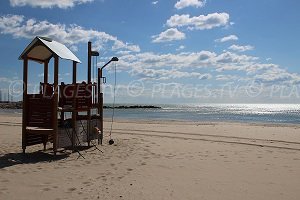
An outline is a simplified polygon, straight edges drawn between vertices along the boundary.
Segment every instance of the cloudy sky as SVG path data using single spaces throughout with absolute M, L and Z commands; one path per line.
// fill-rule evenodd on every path
M 97 66 L 101 66 L 113 56 L 119 57 L 120 61 L 115 65 L 110 65 L 105 72 L 107 79 L 105 90 L 105 97 L 108 103 L 112 100 L 112 88 L 114 81 L 114 67 L 117 67 L 117 101 L 121 103 L 242 103 L 299 103 L 300 95 L 300 11 L 300 1 L 291 0 L 153 0 L 0 0 L 0 85 L 3 99 L 8 87 L 13 90 L 14 99 L 18 99 L 18 85 L 22 79 L 22 62 L 17 58 L 35 36 L 47 36 L 64 44 L 72 50 L 82 62 L 79 66 L 78 80 L 86 80 L 87 74 L 87 41 L 93 41 L 93 49 L 100 52 L 100 56 L 97 61 Z M 30 90 L 34 90 L 36 84 L 43 80 L 42 74 L 43 67 L 34 63 L 30 63 Z M 72 63 L 63 61 L 60 67 L 60 81 L 71 82 L 71 70 Z M 50 70 L 50 81 L 53 81 L 53 66 Z

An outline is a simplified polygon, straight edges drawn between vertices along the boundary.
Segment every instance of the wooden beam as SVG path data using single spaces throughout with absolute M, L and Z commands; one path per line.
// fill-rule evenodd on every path
M 26 147 L 26 131 L 27 113 L 27 93 L 28 75 L 28 60 L 26 56 L 25 55 L 23 62 L 23 102 L 22 119 L 22 145 L 23 153 L 25 153 Z
M 88 42 L 88 78 L 87 83 L 90 83 L 91 81 L 91 67 L 92 53 L 91 54 L 92 50 L 92 43 L 90 42 Z
M 76 81 L 77 73 L 77 62 L 73 61 L 73 76 L 72 83 L 75 84 L 76 84 L 76 83 L 77 79 Z
M 76 94 L 78 93 L 74 91 L 77 91 L 76 81 L 77 81 L 76 79 L 77 75 L 77 71 L 76 67 L 77 64 L 74 60 L 73 62 L 73 79 L 72 81 L 74 89 L 73 93 L 72 102 L 72 108 L 73 106 L 72 115 L 72 133 L 71 137 L 72 147 L 73 152 L 75 148 L 75 139 L 76 129 L 77 131 L 76 126 L 76 121 L 77 111 L 75 110 L 76 104 Z
M 37 61 L 37 62 L 44 63 L 45 61 L 46 60 L 42 60 L 37 58 L 30 57 L 26 57 L 30 60 Z
M 58 82 L 59 64 L 59 57 L 56 55 L 54 55 L 54 92 L 53 99 L 54 97 L 53 114 L 53 127 L 54 131 L 53 140 L 53 147 L 54 153 L 55 155 L 57 151 L 58 127 L 58 119 L 57 115 L 58 105 Z
M 48 63 L 46 60 L 44 63 L 44 83 L 48 83 Z
M 91 64 L 92 58 L 92 43 L 90 42 L 88 42 L 88 77 L 87 84 L 90 84 L 91 82 L 91 68 L 92 62 Z M 91 111 L 90 109 L 92 108 L 89 108 L 89 109 L 87 113 L 88 117 L 87 124 L 87 136 L 88 146 L 90 146 L 90 136 L 89 138 L 90 133 L 90 129 L 91 115 Z

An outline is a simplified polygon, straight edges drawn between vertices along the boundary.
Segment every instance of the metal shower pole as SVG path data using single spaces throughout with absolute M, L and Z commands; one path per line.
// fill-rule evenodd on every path
M 98 69 L 98 101 L 99 99 L 98 106 L 98 113 L 100 116 L 100 130 L 103 138 L 103 96 L 102 85 L 101 85 L 103 78 L 103 69 L 109 64 L 114 61 L 118 61 L 119 59 L 117 57 L 113 57 L 110 61 L 106 63 L 103 67 L 99 68 Z M 101 139 L 101 143 L 102 145 L 102 141 Z M 99 140 L 98 141 L 99 143 Z

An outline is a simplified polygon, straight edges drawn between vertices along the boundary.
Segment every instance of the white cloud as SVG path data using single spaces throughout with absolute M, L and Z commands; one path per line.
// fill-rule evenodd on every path
M 206 0 L 181 0 L 177 1 L 177 2 L 174 7 L 177 9 L 182 9 L 186 7 L 202 7 L 206 4 Z
M 286 70 L 281 68 L 277 65 L 273 64 L 264 64 L 258 63 L 254 65 L 247 67 L 246 70 L 251 72 L 254 75 L 253 79 L 257 81 L 265 83 L 270 85 L 275 84 L 288 85 L 299 84 L 300 82 L 300 78 L 299 74 L 286 72 Z
M 196 72 L 192 72 L 180 71 L 173 69 L 170 70 L 166 69 L 145 69 L 140 67 L 132 70 L 130 72 L 131 75 L 140 77 L 143 80 L 165 80 L 183 78 L 196 78 L 202 80 L 210 79 L 212 77 L 211 75 L 207 73 L 203 74 Z
M 56 7 L 64 9 L 73 7 L 76 5 L 92 2 L 95 0 L 10 0 L 10 5 L 14 7 L 18 7 L 27 6 L 45 8 L 51 8 Z
M 172 54 L 171 53 L 165 54 L 159 54 L 151 52 L 138 53 L 123 55 L 119 56 L 118 68 L 119 70 L 128 72 L 131 76 L 135 76 L 145 80 L 166 80 L 180 78 L 189 78 L 208 79 L 212 78 L 210 72 L 224 72 L 216 76 L 216 80 L 221 81 L 236 81 L 245 82 L 255 80 L 263 83 L 272 84 L 291 84 L 300 83 L 300 76 L 297 74 L 292 74 L 281 68 L 278 65 L 270 63 L 261 63 L 259 58 L 247 55 L 242 55 L 231 52 L 224 52 L 220 54 L 209 51 L 202 51 L 198 52 L 183 52 Z M 231 74 L 232 72 L 236 73 L 238 71 L 239 75 Z
M 233 81 L 237 79 L 239 77 L 232 75 L 217 75 L 216 78 L 216 80 L 221 81 Z
M 185 46 L 184 45 L 181 45 L 175 50 L 178 51 L 185 49 Z
M 76 45 L 82 43 L 86 43 L 93 40 L 95 49 L 102 49 L 107 46 L 111 46 L 111 50 L 126 50 L 135 52 L 139 52 L 140 50 L 139 46 L 126 43 L 120 40 L 116 37 L 103 32 L 98 31 L 90 29 L 84 29 L 83 27 L 76 25 L 54 24 L 47 21 L 36 21 L 35 19 L 31 19 L 25 20 L 24 16 L 16 15 L 7 15 L 3 16 L 0 16 L 0 34 L 7 34 L 11 35 L 16 38 L 26 38 L 31 39 L 37 36 L 46 36 L 53 39 L 58 41 L 76 50 Z
M 152 42 L 156 43 L 167 42 L 177 40 L 181 40 L 185 39 L 185 34 L 181 32 L 176 28 L 171 28 L 163 32 L 158 35 L 152 36 L 153 40 Z
M 153 1 L 152 4 L 154 5 L 158 4 L 159 1 Z
M 213 13 L 206 15 L 202 15 L 194 17 L 190 17 L 190 14 L 180 15 L 177 14 L 170 17 L 171 18 L 167 20 L 167 26 L 172 27 L 182 27 L 186 26 L 190 29 L 194 29 L 201 30 L 210 29 L 223 26 L 227 26 L 229 23 L 229 14 L 227 13 Z
M 284 70 L 280 69 L 277 70 L 268 70 L 261 74 L 258 74 L 254 76 L 255 80 L 260 81 L 266 83 L 272 84 L 280 82 L 283 84 L 298 84 L 300 83 L 300 79 L 299 75 L 289 73 Z
M 250 73 L 250 71 L 259 71 L 262 64 L 257 63 L 257 57 L 255 57 L 244 55 L 240 55 L 230 52 L 226 52 L 219 54 L 214 52 L 206 51 L 202 51 L 198 52 L 183 52 L 175 54 L 158 54 L 150 52 L 124 55 L 119 57 L 118 68 L 120 70 L 130 72 L 131 75 L 139 75 L 141 78 L 143 73 L 149 73 L 146 69 L 157 70 L 163 70 L 170 69 L 178 71 L 184 72 L 192 70 L 197 72 L 201 69 L 201 74 L 206 73 L 209 71 L 214 70 L 218 72 L 229 71 L 242 71 L 246 73 Z M 169 79 L 171 76 L 163 76 L 161 77 L 168 77 L 164 79 Z M 149 74 L 143 75 L 149 78 Z M 163 75 L 165 71 L 164 71 L 160 71 Z M 131 73 L 134 71 L 140 73 Z
M 270 64 L 258 63 L 254 63 L 245 67 L 245 71 L 249 74 L 255 74 L 259 73 L 263 71 L 274 69 L 279 69 L 279 66 L 274 64 Z M 276 70 L 277 72 L 279 71 L 277 70 Z
M 12 80 L 6 77 L 0 77 L 0 83 L 3 82 L 8 83 L 12 81 Z
M 231 35 L 221 38 L 215 40 L 215 42 L 220 42 L 221 43 L 229 41 L 234 41 L 238 40 L 238 37 L 235 35 Z
M 202 68 L 209 66 L 216 63 L 215 59 L 216 59 L 217 55 L 213 52 L 207 51 L 196 52 L 190 53 L 184 52 L 176 54 L 158 54 L 151 52 L 140 53 L 121 56 L 119 60 L 118 67 L 124 70 L 132 69 L 132 67 L 153 68 L 163 68 L 167 67 L 178 68 L 189 68 L 193 69 Z
M 227 70 L 232 70 L 229 68 L 235 67 L 233 68 L 245 70 L 245 66 L 247 66 L 253 64 L 259 58 L 255 57 L 246 55 L 240 55 L 230 52 L 223 52 L 223 53 L 216 56 L 215 61 L 216 59 L 216 65 L 217 63 L 219 67 L 220 65 L 220 69 L 226 70 L 227 67 Z
M 252 50 L 254 50 L 254 47 L 250 45 L 241 46 L 239 45 L 231 45 L 228 49 L 235 51 L 242 52 Z

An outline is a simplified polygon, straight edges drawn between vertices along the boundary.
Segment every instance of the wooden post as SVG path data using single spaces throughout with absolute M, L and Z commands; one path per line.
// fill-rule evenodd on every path
M 75 148 L 75 134 L 77 134 L 76 131 L 76 121 L 77 111 L 75 110 L 76 106 L 76 102 L 77 90 L 78 90 L 76 86 L 77 68 L 76 70 L 77 64 L 74 60 L 73 63 L 73 77 L 72 82 L 74 90 L 73 89 L 72 106 L 73 107 L 72 114 L 72 137 L 71 135 L 72 148 L 73 152 Z
M 87 83 L 90 83 L 91 81 L 91 65 L 92 55 L 91 57 L 92 46 L 91 42 L 88 42 L 88 76 Z
M 48 83 L 48 62 L 50 61 L 45 61 L 44 64 L 44 83 Z M 45 89 L 44 87 L 43 89 Z
M 90 42 L 88 42 L 88 77 L 87 84 L 89 85 L 91 82 L 91 68 L 92 62 L 91 64 L 92 58 L 92 43 Z M 90 146 L 90 134 L 91 118 L 91 107 L 90 107 L 87 112 L 88 117 L 87 122 L 87 136 L 88 146 Z M 87 87 L 86 89 L 88 89 Z
M 54 55 L 54 92 L 53 99 L 54 97 L 53 114 L 53 127 L 54 131 L 53 140 L 53 147 L 54 153 L 56 156 L 57 148 L 58 124 L 58 118 L 57 114 L 58 104 L 58 82 L 59 64 L 59 57 L 56 55 Z
M 28 74 L 28 59 L 26 55 L 23 61 L 23 101 L 22 124 L 22 145 L 23 153 L 25 153 L 26 147 L 26 131 L 27 113 L 27 92 Z
M 76 81 L 77 73 L 77 65 L 76 61 L 73 61 L 73 74 L 72 83 L 75 84 L 76 84 L 76 83 L 77 79 Z

